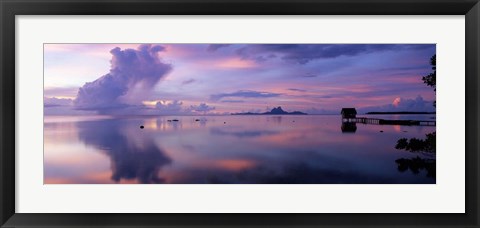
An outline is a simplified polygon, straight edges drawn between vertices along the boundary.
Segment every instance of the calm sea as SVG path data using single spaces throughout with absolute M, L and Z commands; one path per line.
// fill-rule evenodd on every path
M 46 116 L 44 126 L 44 184 L 112 184 L 119 183 L 194 184 L 232 183 L 245 184 L 362 184 L 373 183 L 377 184 L 398 183 L 435 183 L 435 170 L 430 168 L 435 166 L 435 156 L 409 152 L 395 149 L 396 141 L 401 138 L 425 138 L 425 135 L 435 131 L 435 127 L 426 126 L 370 125 L 361 124 L 343 126 L 340 115 L 274 116 L 137 116 L 119 117 L 97 116 L 90 117 L 80 116 Z M 385 119 L 401 119 L 432 120 L 434 115 L 383 115 L 367 117 L 377 117 Z M 424 163 L 429 163 L 428 173 Z

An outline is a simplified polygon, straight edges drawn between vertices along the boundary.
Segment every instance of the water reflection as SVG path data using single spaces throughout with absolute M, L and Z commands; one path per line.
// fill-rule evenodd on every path
M 426 170 L 426 176 L 431 178 L 435 178 L 436 176 L 436 163 L 435 159 L 424 159 L 417 156 L 417 157 L 409 159 L 404 158 L 398 159 L 395 161 L 398 165 L 398 169 L 400 172 L 404 172 L 408 170 L 415 174 L 419 174 L 421 170 Z
M 282 116 L 268 116 L 267 119 L 267 121 L 272 121 L 273 123 L 280 124 L 282 123 Z
M 338 131 L 339 116 L 213 116 L 209 117 L 127 117 L 92 120 L 84 120 L 64 122 L 60 120 L 45 125 L 45 183 L 132 183 L 207 184 L 213 183 L 268 184 L 296 183 L 309 184 L 328 184 L 345 183 L 349 184 L 374 183 L 436 183 L 430 172 L 429 176 L 415 174 L 416 171 L 430 170 L 431 164 L 421 164 L 418 159 L 409 161 L 407 156 L 410 152 L 395 149 L 392 145 L 401 137 L 419 137 L 426 135 L 429 128 L 414 126 L 406 126 L 400 131 L 393 126 L 361 125 L 359 132 L 355 125 L 341 126 L 342 131 Z M 76 151 L 74 157 L 62 156 L 70 151 Z M 346 132 L 355 132 L 355 134 L 342 134 Z M 145 129 L 140 129 L 139 125 L 144 125 Z M 174 118 L 180 121 L 167 121 Z
M 214 127 L 210 129 L 210 133 L 214 135 L 227 135 L 236 137 L 240 138 L 249 137 L 257 137 L 277 134 L 278 132 L 270 130 L 245 130 L 239 129 L 241 130 L 235 129 L 224 129 L 216 127 Z
M 358 184 L 385 183 L 394 183 L 395 181 L 377 174 L 367 175 L 348 169 L 334 169 L 320 165 L 312 164 L 308 162 L 287 162 L 282 165 L 282 169 L 274 173 L 269 167 L 258 167 L 254 169 L 247 169 L 237 174 L 238 180 L 245 180 L 251 183 L 266 184 L 343 184 L 341 183 Z M 232 180 L 216 178 L 216 183 L 230 183 L 225 181 L 226 180 L 231 181 Z M 345 168 L 345 163 L 339 166 Z M 314 156 L 306 159 L 315 159 Z
M 411 170 L 411 172 L 417 175 L 422 170 L 426 170 L 426 176 L 432 178 L 436 178 L 436 159 L 431 159 L 434 158 L 436 153 L 436 132 L 432 132 L 425 135 L 425 139 L 413 138 L 408 139 L 406 138 L 399 138 L 396 144 L 395 148 L 399 150 L 404 150 L 416 154 L 422 155 L 422 157 L 418 156 L 411 158 L 400 158 L 395 161 L 398 165 L 398 169 L 400 172 L 404 172 L 407 170 Z
M 357 129 L 356 123 L 352 122 L 342 122 L 341 127 L 342 133 L 355 133 Z
M 111 179 L 117 183 L 123 179 L 131 180 L 135 179 L 140 183 L 163 183 L 165 180 L 158 176 L 160 169 L 164 166 L 171 163 L 171 159 L 167 157 L 163 151 L 158 148 L 152 140 L 148 137 L 142 138 L 137 144 L 134 139 L 137 137 L 134 133 L 130 133 L 126 130 L 124 122 L 119 120 L 108 120 L 104 121 L 86 121 L 77 123 L 79 139 L 88 144 L 96 146 L 107 154 L 111 161 L 112 174 Z

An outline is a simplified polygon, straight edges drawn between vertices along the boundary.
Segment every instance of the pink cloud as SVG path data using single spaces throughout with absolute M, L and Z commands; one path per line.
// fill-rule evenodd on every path
M 253 61 L 248 60 L 244 60 L 237 58 L 232 58 L 228 59 L 222 60 L 221 61 L 214 63 L 215 68 L 216 67 L 225 68 L 253 68 L 258 66 L 258 64 Z

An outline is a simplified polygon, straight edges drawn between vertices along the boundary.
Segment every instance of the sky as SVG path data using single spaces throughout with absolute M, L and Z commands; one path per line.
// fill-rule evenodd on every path
M 44 114 L 49 115 L 221 115 L 242 112 L 264 112 L 280 106 L 287 111 L 301 111 L 310 114 L 338 114 L 343 107 L 355 107 L 360 113 L 370 111 L 434 111 L 435 91 L 420 79 L 433 71 L 428 60 L 436 53 L 436 44 L 44 44 Z

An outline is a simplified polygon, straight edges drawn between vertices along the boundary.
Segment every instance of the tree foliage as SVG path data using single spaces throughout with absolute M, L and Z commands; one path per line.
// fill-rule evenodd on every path
M 426 76 L 422 77 L 423 82 L 429 86 L 433 87 L 436 92 L 436 55 L 433 55 L 430 60 L 430 63 L 432 67 L 433 72 Z
M 426 76 L 423 76 L 422 79 L 424 83 L 433 88 L 434 88 L 434 91 L 436 91 L 436 55 L 433 55 L 430 60 L 430 64 L 432 67 L 433 72 Z M 433 105 L 436 106 L 436 102 L 435 100 Z
M 411 152 L 418 152 L 435 153 L 436 151 L 436 132 L 433 132 L 426 135 L 426 139 L 421 139 L 413 138 L 409 139 L 405 138 L 402 138 L 397 141 L 397 145 L 394 147 L 397 149 L 402 149 Z

